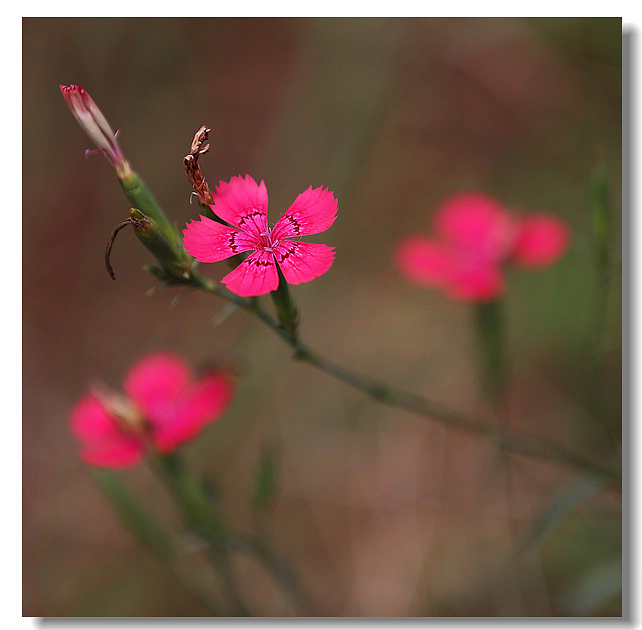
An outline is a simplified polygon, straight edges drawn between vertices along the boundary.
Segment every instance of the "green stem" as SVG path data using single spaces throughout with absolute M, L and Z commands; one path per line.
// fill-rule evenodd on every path
M 620 481 L 622 472 L 615 466 L 594 463 L 577 454 L 541 438 L 522 433 L 501 431 L 484 423 L 423 397 L 391 387 L 374 379 L 347 370 L 313 352 L 296 337 L 262 309 L 256 300 L 250 301 L 231 292 L 215 282 L 204 278 L 192 271 L 191 281 L 192 285 L 225 298 L 253 314 L 270 327 L 295 350 L 294 358 L 308 363 L 383 403 L 434 419 L 447 426 L 472 433 L 495 443 L 500 447 L 516 453 L 560 463 L 612 481 Z
M 175 454 L 161 455 L 150 453 L 147 458 L 154 470 L 164 482 L 180 506 L 183 518 L 187 526 L 194 531 L 217 549 L 222 549 L 226 538 L 226 528 L 221 516 L 215 513 L 213 503 L 206 496 L 200 484 L 188 473 L 183 464 Z
M 225 524 L 221 515 L 215 513 L 213 502 L 205 494 L 202 487 L 187 471 L 183 464 L 175 454 L 161 456 L 150 452 L 148 459 L 153 468 L 169 488 L 181 510 L 183 518 L 188 528 L 198 535 L 208 546 L 208 555 L 212 565 L 221 577 L 233 606 L 234 616 L 252 616 L 243 602 L 236 587 L 228 557 L 226 545 L 229 537 L 229 529 Z
M 119 516 L 124 526 L 146 546 L 154 556 L 167 565 L 179 581 L 201 604 L 210 609 L 214 614 L 219 614 L 220 608 L 219 603 L 214 601 L 195 584 L 181 567 L 177 560 L 179 556 L 179 546 L 170 534 L 164 531 L 156 521 L 141 506 L 139 500 L 132 496 L 122 482 L 119 475 L 111 470 L 97 468 L 93 470 L 95 480 L 111 503 L 113 508 Z
M 150 452 L 148 459 L 153 468 L 169 488 L 180 507 L 186 525 L 193 531 L 207 544 L 210 551 L 210 561 L 223 580 L 239 616 L 252 616 L 243 603 L 235 585 L 227 552 L 232 549 L 257 558 L 274 575 L 284 592 L 288 594 L 297 607 L 303 606 L 309 611 L 314 609 L 312 602 L 299 586 L 295 575 L 286 565 L 270 552 L 259 541 L 239 535 L 215 509 L 214 501 L 209 497 L 202 484 L 192 477 L 179 459 L 176 454 L 161 456 Z
M 608 428 L 608 420 L 605 415 L 603 388 L 604 365 L 603 367 L 604 345 L 612 262 L 611 246 L 613 237 L 611 196 L 608 172 L 606 166 L 602 164 L 592 174 L 590 190 L 590 208 L 592 223 L 592 244 L 593 248 L 595 277 L 594 276 L 592 315 L 588 337 L 588 349 L 591 360 L 590 376 L 587 380 L 587 396 L 589 407 L 595 410 L 595 416 L 613 443 L 613 437 Z
M 504 397 L 506 386 L 506 375 L 504 351 L 504 321 L 502 303 L 499 299 L 494 301 L 477 303 L 475 307 L 476 325 L 481 364 L 480 369 L 484 387 L 493 404 L 497 406 L 501 403 Z
M 498 447 L 517 453 L 563 463 L 600 477 L 615 480 L 620 479 L 620 473 L 610 467 L 594 463 L 551 442 L 530 435 L 504 431 L 488 425 L 423 397 L 394 388 L 370 378 L 348 371 L 314 354 L 302 344 L 297 344 L 295 357 L 317 367 L 348 384 L 366 393 L 373 398 L 383 403 L 435 419 L 448 426 L 475 434 L 497 444 Z
M 96 467 L 93 471 L 94 478 L 125 526 L 141 541 L 146 545 L 157 558 L 166 563 L 171 563 L 176 553 L 174 542 L 169 534 L 163 530 L 157 522 L 147 514 L 138 501 L 134 498 L 123 484 L 118 474 L 111 470 Z
M 163 231 L 178 253 L 183 254 L 184 250 L 182 243 L 181 236 L 177 231 L 170 223 L 160 206 L 140 176 L 132 170 L 128 174 L 120 178 L 121 185 L 125 194 L 129 200 L 132 206 L 138 209 L 147 217 L 154 221 L 158 228 Z
M 316 605 L 302 588 L 294 574 L 289 567 L 269 550 L 262 541 L 256 538 L 237 535 L 230 538 L 230 546 L 241 553 L 257 558 L 271 571 L 297 608 L 297 615 L 302 616 L 321 616 Z

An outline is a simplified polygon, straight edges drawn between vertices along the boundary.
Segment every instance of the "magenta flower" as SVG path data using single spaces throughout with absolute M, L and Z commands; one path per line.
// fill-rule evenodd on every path
M 465 301 L 489 301 L 498 298 L 504 290 L 504 267 L 511 262 L 527 267 L 545 267 L 556 261 L 567 249 L 570 239 L 569 227 L 559 218 L 548 214 L 512 215 L 501 203 L 489 196 L 479 193 L 461 193 L 445 201 L 437 210 L 435 218 L 436 239 L 416 235 L 405 238 L 396 249 L 394 259 L 401 272 L 412 280 L 427 286 L 445 289 L 453 299 Z
M 84 461 L 92 465 L 109 468 L 125 468 L 138 462 L 149 447 L 164 455 L 183 443 L 193 438 L 208 424 L 218 419 L 231 400 L 233 388 L 230 378 L 223 372 L 210 372 L 194 382 L 190 368 L 183 360 L 173 355 L 160 353 L 148 356 L 134 365 L 125 378 L 123 386 L 125 396 L 113 392 L 102 386 L 96 386 L 77 403 L 71 412 L 70 419 L 73 432 L 82 445 L 81 455 Z
M 253 177 L 234 176 L 229 183 L 220 182 L 213 197 L 212 211 L 230 226 L 224 225 L 204 216 L 187 224 L 184 234 L 183 244 L 189 253 L 199 262 L 217 262 L 246 251 L 253 251 L 242 263 L 222 279 L 227 288 L 240 296 L 257 296 L 277 289 L 279 282 L 277 263 L 287 283 L 294 284 L 310 281 L 328 271 L 334 260 L 334 248 L 325 245 L 295 241 L 289 239 L 320 233 L 329 228 L 336 218 L 337 201 L 328 189 L 311 187 L 297 196 L 294 202 L 272 228 L 268 228 L 267 217 L 268 198 L 264 181 L 257 185 Z

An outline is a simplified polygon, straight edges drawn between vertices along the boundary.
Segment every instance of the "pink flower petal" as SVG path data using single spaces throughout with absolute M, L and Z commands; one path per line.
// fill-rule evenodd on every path
M 443 287 L 449 276 L 448 271 L 452 264 L 450 257 L 440 244 L 427 238 L 419 236 L 411 236 L 404 239 L 397 248 L 394 254 L 394 259 L 401 272 L 411 280 L 433 287 Z
M 450 198 L 440 205 L 435 218 L 436 228 L 438 232 L 446 241 L 476 252 L 489 261 L 501 260 L 507 256 L 514 242 L 516 226 L 510 214 L 497 200 L 487 195 L 479 193 L 461 193 Z
M 192 374 L 188 365 L 180 358 L 171 354 L 159 353 L 144 358 L 131 368 L 124 381 L 123 388 L 129 398 L 135 402 L 148 420 L 153 424 L 157 419 L 166 417 L 168 407 L 185 392 L 191 382 Z
M 567 250 L 570 240 L 570 231 L 566 223 L 554 216 L 543 214 L 536 214 L 523 217 L 519 224 L 519 230 L 514 252 L 515 261 L 525 266 L 544 267 L 553 263 Z
M 257 237 L 261 234 L 267 232 L 267 214 L 268 200 L 266 187 L 263 181 L 258 185 L 252 177 L 246 174 L 245 178 L 238 176 L 232 177 L 229 183 L 221 181 L 216 189 L 214 197 L 214 203 L 211 207 L 214 213 L 229 224 Z
M 272 240 L 277 241 L 287 238 L 316 234 L 326 230 L 334 223 L 338 207 L 338 203 L 334 196 L 333 192 L 322 187 L 314 188 L 310 187 L 298 196 L 293 203 L 277 222 L 272 232 Z
M 134 444 L 122 444 L 117 447 L 109 446 L 98 446 L 84 447 L 81 451 L 81 457 L 86 463 L 94 466 L 115 469 L 120 469 L 129 467 L 137 463 L 143 457 L 143 447 L 138 443 Z
M 201 262 L 217 262 L 230 257 L 237 253 L 244 252 L 256 248 L 258 241 L 256 236 L 247 234 L 234 228 L 227 227 L 202 215 L 199 220 L 195 220 L 188 223 L 183 231 L 183 243 L 187 251 L 197 260 Z
M 262 295 L 274 290 L 278 287 L 279 280 L 273 253 L 264 251 L 256 251 L 251 254 L 235 269 L 226 275 L 221 281 L 230 290 L 238 295 L 246 297 Z
M 276 248 L 274 253 L 278 264 L 287 282 L 294 285 L 309 281 L 318 277 L 330 269 L 334 259 L 334 248 L 321 244 L 288 241 L 284 241 Z
M 162 453 L 170 452 L 179 445 L 193 438 L 208 424 L 217 420 L 228 405 L 231 399 L 233 388 L 231 381 L 222 372 L 208 374 L 197 382 L 190 390 L 169 422 L 157 426 L 154 435 L 154 442 L 157 449 Z
M 72 431 L 78 439 L 84 442 L 117 439 L 122 433 L 107 410 L 104 407 L 99 399 L 92 394 L 87 394 L 80 399 L 74 407 L 71 413 L 70 419 Z
M 70 419 L 72 430 L 83 446 L 81 453 L 83 460 L 92 465 L 114 468 L 120 468 L 132 465 L 142 457 L 144 450 L 142 444 L 132 436 L 128 435 L 121 430 L 116 421 L 104 407 L 99 399 L 92 394 L 86 394 L 73 408 Z

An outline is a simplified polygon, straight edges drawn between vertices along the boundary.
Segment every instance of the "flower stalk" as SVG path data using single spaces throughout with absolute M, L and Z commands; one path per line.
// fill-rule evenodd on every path
M 201 486 L 187 471 L 185 467 L 175 453 L 164 455 L 151 454 L 148 460 L 153 469 L 165 483 L 175 498 L 180 508 L 186 525 L 195 531 L 198 535 L 216 548 L 221 549 L 225 541 L 227 529 L 220 514 L 215 513 L 213 501 L 209 500 L 204 494 Z
M 155 231 L 163 233 L 164 241 L 165 239 L 173 249 L 176 260 L 192 260 L 183 247 L 180 234 L 171 224 L 168 220 L 165 214 L 145 183 L 135 172 L 131 171 L 126 177 L 119 178 L 124 192 L 133 207 L 137 209 L 150 220 L 154 222 L 155 227 Z
M 404 391 L 371 378 L 346 369 L 314 352 L 296 337 L 292 336 L 280 323 L 269 315 L 256 301 L 238 296 L 216 283 L 192 272 L 191 279 L 193 286 L 222 297 L 253 314 L 271 328 L 295 350 L 294 358 L 309 364 L 364 393 L 377 401 L 432 419 L 452 428 L 475 434 L 508 451 L 559 463 L 610 481 L 617 482 L 621 481 L 621 465 L 619 461 L 611 462 L 605 464 L 593 462 L 575 453 L 544 439 L 518 432 L 501 430 L 422 396 Z
M 589 205 L 591 220 L 591 240 L 594 269 L 594 275 L 592 291 L 592 306 L 587 339 L 587 346 L 591 364 L 587 386 L 587 402 L 593 410 L 598 423 L 607 434 L 607 439 L 613 444 L 616 439 L 611 432 L 604 402 L 604 366 L 603 361 L 606 348 L 605 338 L 606 326 L 613 263 L 612 245 L 613 241 L 613 227 L 611 187 L 607 166 L 602 162 L 593 171 L 590 182 Z
M 499 298 L 492 301 L 475 303 L 475 309 L 477 340 L 479 348 L 480 370 L 483 387 L 494 405 L 499 404 L 502 400 L 507 386 L 504 350 L 504 331 L 503 302 Z
M 216 508 L 214 501 L 205 490 L 204 485 L 192 477 L 176 453 L 163 456 L 156 456 L 148 458 L 149 463 L 160 478 L 164 481 L 180 507 L 186 525 L 204 541 L 210 549 L 210 560 L 223 579 L 236 612 L 236 616 L 251 616 L 251 613 L 244 603 L 235 584 L 227 555 L 230 549 L 254 557 L 271 572 L 297 608 L 303 608 L 302 614 L 311 614 L 316 608 L 315 604 L 299 585 L 297 577 L 285 563 L 275 556 L 257 539 L 237 534 Z

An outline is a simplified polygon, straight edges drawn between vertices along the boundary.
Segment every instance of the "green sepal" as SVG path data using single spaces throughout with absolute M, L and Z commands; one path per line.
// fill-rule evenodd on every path
M 144 182 L 135 172 L 132 171 L 120 179 L 122 187 L 132 206 L 140 210 L 140 212 L 154 222 L 156 229 L 164 234 L 171 245 L 177 248 L 177 251 L 182 248 L 181 236 L 168 220 L 161 208 Z
M 279 284 L 276 290 L 272 291 L 271 294 L 281 326 L 291 335 L 293 339 L 297 339 L 297 333 L 299 321 L 299 315 L 298 310 L 289 293 L 288 284 L 283 275 L 282 271 L 277 264 L 277 269 L 279 280 Z
M 168 237 L 167 232 L 159 227 L 156 219 L 147 215 L 138 208 L 132 208 L 129 215 L 134 221 L 134 230 L 138 238 L 155 257 L 168 277 L 179 278 L 187 278 L 189 273 L 192 268 L 193 260 L 186 251 L 180 241 L 174 242 Z

